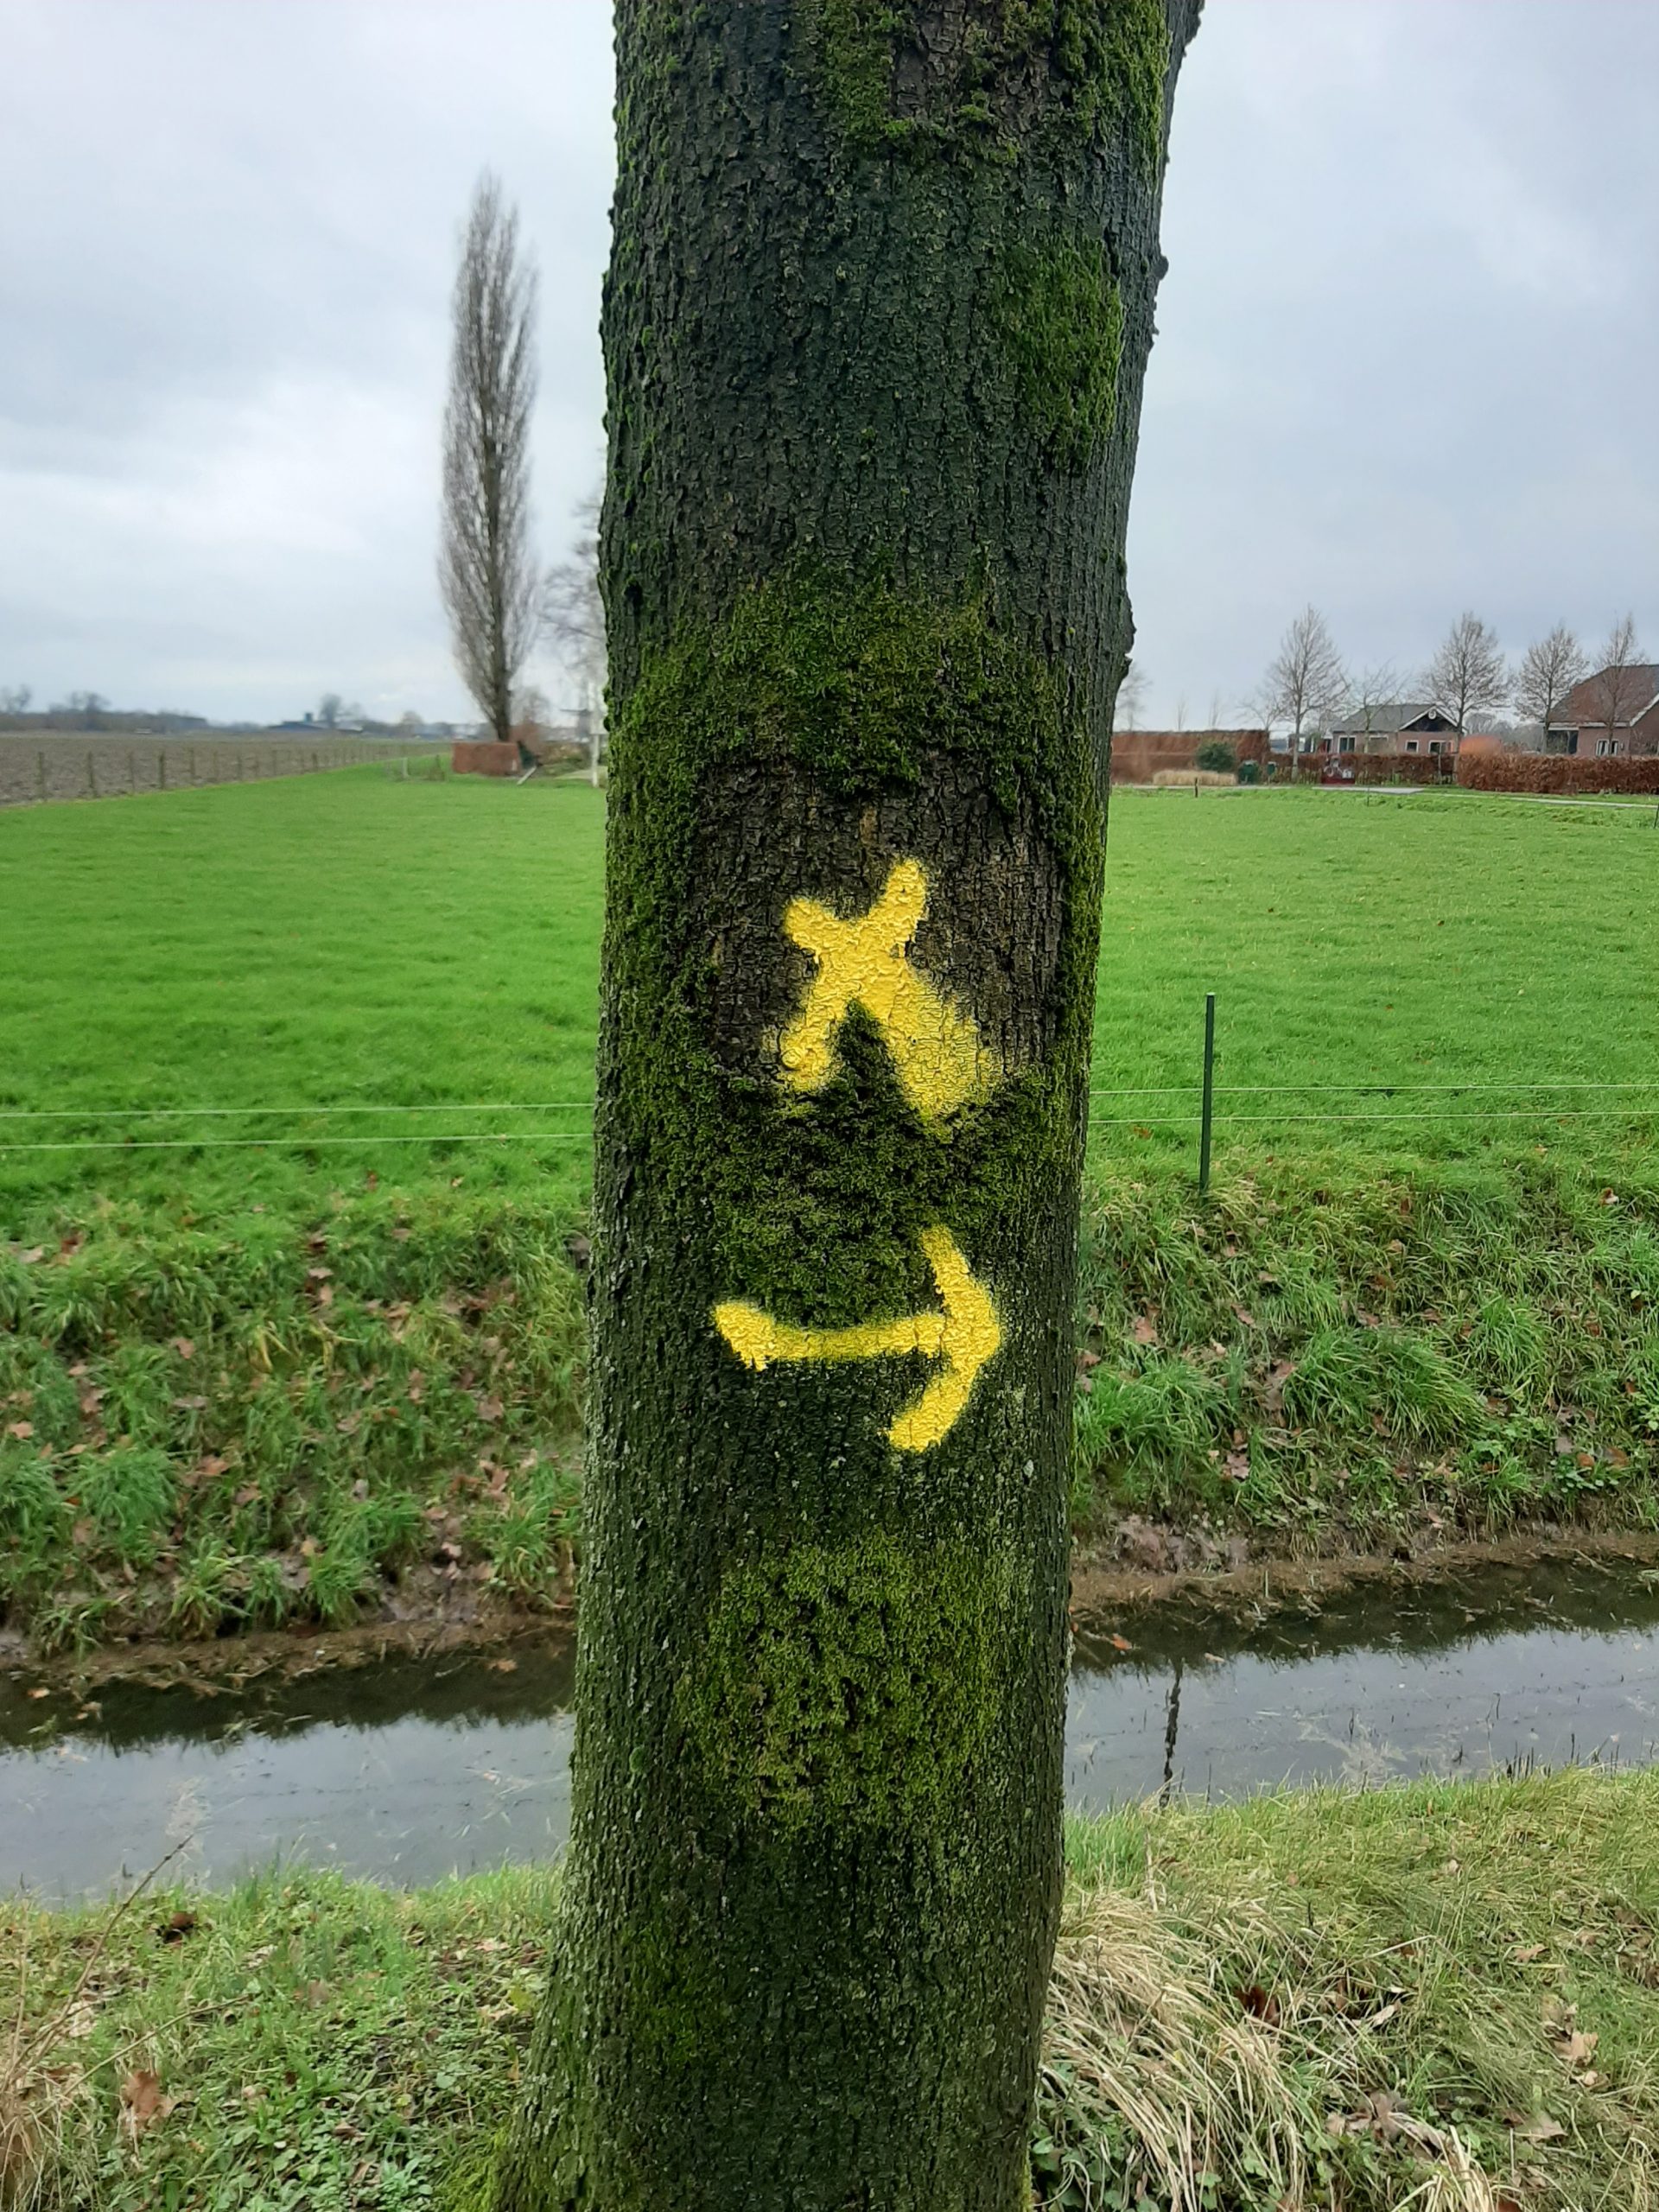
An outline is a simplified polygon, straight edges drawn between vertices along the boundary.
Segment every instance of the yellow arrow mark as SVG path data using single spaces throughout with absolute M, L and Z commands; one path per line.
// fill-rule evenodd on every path
M 712 1315 L 717 1330 L 744 1363 L 760 1372 L 772 1362 L 826 1362 L 920 1353 L 945 1359 L 944 1371 L 895 1419 L 887 1433 L 899 1449 L 921 1452 L 941 1441 L 967 1406 L 979 1371 L 1001 1346 L 1001 1332 L 988 1290 L 972 1275 L 964 1256 L 946 1228 L 937 1226 L 922 1232 L 919 1242 L 933 1273 L 944 1309 L 836 1330 L 803 1328 L 780 1323 L 747 1301 L 727 1301 L 716 1306 Z
M 967 1101 L 995 1073 L 974 1020 L 941 995 L 911 964 L 906 952 L 927 907 L 928 878 L 920 862 L 909 859 L 893 866 L 880 899 L 864 915 L 845 921 L 817 901 L 798 897 L 786 908 L 783 924 L 792 942 L 814 956 L 819 965 L 800 1009 L 780 1041 L 784 1080 L 798 1091 L 817 1091 L 829 1081 L 836 1065 L 836 1034 L 854 1002 L 862 1005 L 882 1030 L 902 1088 L 918 1112 L 929 1118 L 942 1118 Z

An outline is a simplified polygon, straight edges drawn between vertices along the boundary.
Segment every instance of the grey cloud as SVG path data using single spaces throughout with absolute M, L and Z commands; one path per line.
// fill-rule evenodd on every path
M 0 679 L 246 715 L 290 711 L 334 685 L 388 708 L 461 713 L 433 579 L 436 443 L 453 242 L 473 176 L 488 162 L 518 198 L 543 270 L 543 402 L 537 422 L 537 499 L 550 556 L 599 466 L 602 396 L 595 326 L 612 170 L 608 9 L 585 0 L 0 0 Z M 1155 713 L 1243 698 L 1291 612 L 1316 600 L 1355 658 L 1421 662 L 1452 615 L 1472 604 L 1516 646 L 1561 615 L 1595 634 L 1629 604 L 1659 652 L 1654 523 L 1659 444 L 1649 392 L 1659 351 L 1659 194 L 1653 188 L 1651 86 L 1659 79 L 1659 10 L 1647 0 L 1212 0 L 1181 86 L 1165 226 L 1169 255 L 1131 528 L 1131 578 Z

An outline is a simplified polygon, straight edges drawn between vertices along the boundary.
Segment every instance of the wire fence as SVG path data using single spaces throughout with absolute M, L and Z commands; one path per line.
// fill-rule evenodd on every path
M 531 1144 L 586 1145 L 592 1141 L 593 1100 L 402 1103 L 386 1101 L 247 1106 L 0 1107 L 0 1154 L 109 1152 L 364 1148 L 388 1145 Z M 1375 1079 L 1209 1085 L 1210 1117 L 1215 1127 L 1372 1126 L 1608 1120 L 1628 1122 L 1659 1116 L 1659 1078 L 1599 1081 L 1575 1078 L 1413 1083 Z M 1187 1084 L 1114 1085 L 1090 1090 L 1090 1129 L 1180 1130 L 1200 1127 L 1205 1116 L 1205 1085 L 1199 1080 Z M 575 1127 L 387 1128 L 350 1135 L 290 1125 L 376 1116 L 391 1122 L 487 1116 L 500 1120 L 526 1115 L 583 1116 Z M 206 1131 L 150 1135 L 156 1123 L 276 1122 L 291 1126 L 232 1135 Z M 119 1135 L 34 1135 L 41 1124 L 125 1123 Z M 1268 1097 L 1285 1103 L 1261 1111 Z

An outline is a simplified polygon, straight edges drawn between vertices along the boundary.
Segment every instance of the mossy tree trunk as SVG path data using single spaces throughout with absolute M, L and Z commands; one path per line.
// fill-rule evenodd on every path
M 1170 99 L 1198 0 L 618 0 L 620 176 L 606 318 L 612 463 L 601 546 L 611 649 L 611 813 L 594 1217 L 591 1467 L 582 1593 L 573 1843 L 550 1996 L 497 2191 L 501 2212 L 582 2203 L 604 2212 L 1011 2212 L 1027 2202 L 1027 2135 L 1059 1885 L 1075 1245 L 1100 909 L 1110 707 L 1131 639 L 1121 554 L 1160 257 L 1157 224 Z

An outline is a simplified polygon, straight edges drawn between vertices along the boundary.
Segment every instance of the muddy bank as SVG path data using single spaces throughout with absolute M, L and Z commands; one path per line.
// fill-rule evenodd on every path
M 1354 1552 L 1306 1556 L 1231 1545 L 1208 1560 L 1154 1566 L 1115 1548 L 1078 1548 L 1072 1566 L 1073 1611 L 1141 1608 L 1192 1600 L 1222 1611 L 1244 1607 L 1258 1613 L 1323 1599 L 1355 1588 L 1388 1586 L 1417 1590 L 1487 1569 L 1513 1570 L 1568 1564 L 1643 1568 L 1659 1565 L 1659 1532 L 1552 1529 L 1491 1540 L 1444 1541 L 1412 1550 Z M 1172 1539 L 1169 1558 L 1184 1560 L 1180 1532 L 1162 1532 Z
M 567 1575 L 543 1602 L 424 1580 L 394 1594 L 384 1615 L 337 1630 L 304 1624 L 208 1639 L 136 1641 L 104 1645 L 84 1653 L 41 1655 L 20 1634 L 0 1630 L 0 1675 L 78 1700 L 112 1684 L 230 1693 L 397 1660 L 504 1653 L 522 1643 L 561 1650 L 575 1637 L 575 1579 Z M 1315 1612 L 1349 1594 L 1416 1596 L 1486 1575 L 1521 1586 L 1535 1569 L 1547 1575 L 1561 1568 L 1659 1570 L 1659 1534 L 1553 1531 L 1484 1542 L 1448 1542 L 1412 1554 L 1355 1553 L 1307 1558 L 1219 1548 L 1207 1559 L 1159 1567 L 1125 1560 L 1120 1548 L 1078 1546 L 1072 1560 L 1071 1606 L 1076 1620 L 1133 1617 L 1159 1609 L 1261 1623 L 1277 1614 Z M 1191 1539 L 1168 1530 L 1174 1556 Z

